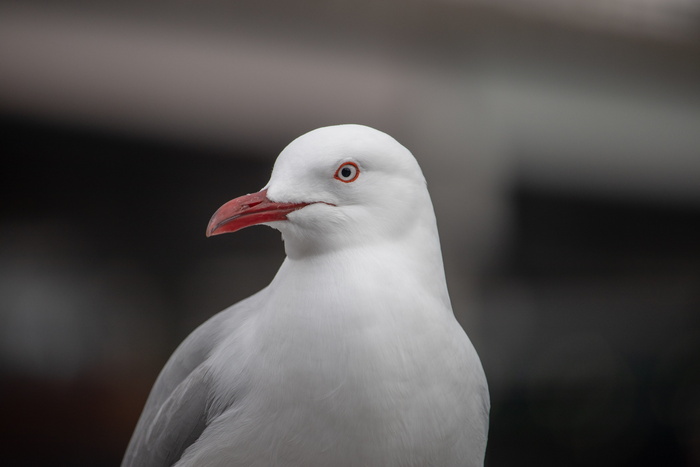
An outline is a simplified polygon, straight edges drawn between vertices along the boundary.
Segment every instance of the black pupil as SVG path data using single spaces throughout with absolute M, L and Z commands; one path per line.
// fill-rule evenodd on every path
M 345 178 L 349 178 L 352 174 L 352 170 L 348 167 L 345 167 L 341 169 L 341 175 Z

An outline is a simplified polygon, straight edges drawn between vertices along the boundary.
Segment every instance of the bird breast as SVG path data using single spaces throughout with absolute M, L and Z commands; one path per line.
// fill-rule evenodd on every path
M 313 266 L 284 264 L 273 286 L 263 291 L 260 301 L 266 305 L 247 318 L 222 345 L 227 349 L 223 354 L 241 356 L 237 362 L 214 358 L 221 385 L 233 388 L 228 410 L 223 410 L 212 430 L 220 423 L 239 427 L 237 436 L 229 438 L 234 445 L 259 446 L 259 455 L 271 462 L 270 454 L 287 460 L 292 465 L 341 465 L 338 459 L 347 453 L 348 459 L 372 459 L 373 465 L 424 465 L 429 462 L 451 466 L 449 459 L 461 458 L 472 441 L 467 435 L 470 426 L 477 423 L 483 406 L 468 403 L 470 394 L 481 393 L 485 384 L 479 361 L 467 337 L 441 299 L 407 286 L 402 294 L 389 293 L 396 287 L 383 287 L 364 271 L 356 270 L 356 278 L 346 274 L 343 284 L 337 284 L 338 275 L 314 276 L 304 269 Z M 291 461 L 299 454 L 318 456 L 297 464 Z M 246 381 L 246 387 L 237 386 L 235 381 Z M 421 462 L 406 461 L 405 455 Z M 313 446 L 300 446 L 312 440 Z

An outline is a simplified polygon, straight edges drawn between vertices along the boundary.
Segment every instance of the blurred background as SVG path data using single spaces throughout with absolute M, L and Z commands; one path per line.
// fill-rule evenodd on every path
M 700 2 L 696 0 L 600 0 L 218 1 L 72 1 L 0 2 L 0 323 L 0 439 L 5 465 L 117 466 L 152 383 L 170 353 L 191 330 L 214 313 L 267 285 L 285 255 L 277 232 L 261 227 L 207 240 L 203 234 L 210 215 L 225 201 L 263 187 L 278 153 L 292 139 L 316 127 L 350 122 L 367 124 L 392 134 L 415 154 L 426 175 L 436 209 L 454 309 L 481 356 L 489 381 L 493 405 L 486 466 L 700 466 Z

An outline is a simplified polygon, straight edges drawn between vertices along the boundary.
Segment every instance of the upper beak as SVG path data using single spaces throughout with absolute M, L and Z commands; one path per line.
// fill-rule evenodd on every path
M 310 203 L 279 203 L 273 202 L 267 198 L 267 188 L 257 193 L 250 194 L 236 198 L 226 203 L 216 211 L 209 222 L 206 233 L 207 237 L 229 232 L 234 232 L 249 226 L 276 221 L 287 220 L 287 214 L 306 206 Z

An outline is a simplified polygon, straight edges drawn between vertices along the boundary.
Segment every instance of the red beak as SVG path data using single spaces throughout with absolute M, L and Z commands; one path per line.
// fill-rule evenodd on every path
M 310 203 L 279 203 L 273 202 L 266 197 L 267 189 L 258 192 L 239 197 L 226 203 L 216 211 L 209 222 L 206 233 L 207 237 L 229 232 L 234 232 L 249 226 L 275 221 L 287 220 L 287 214 L 306 206 Z

